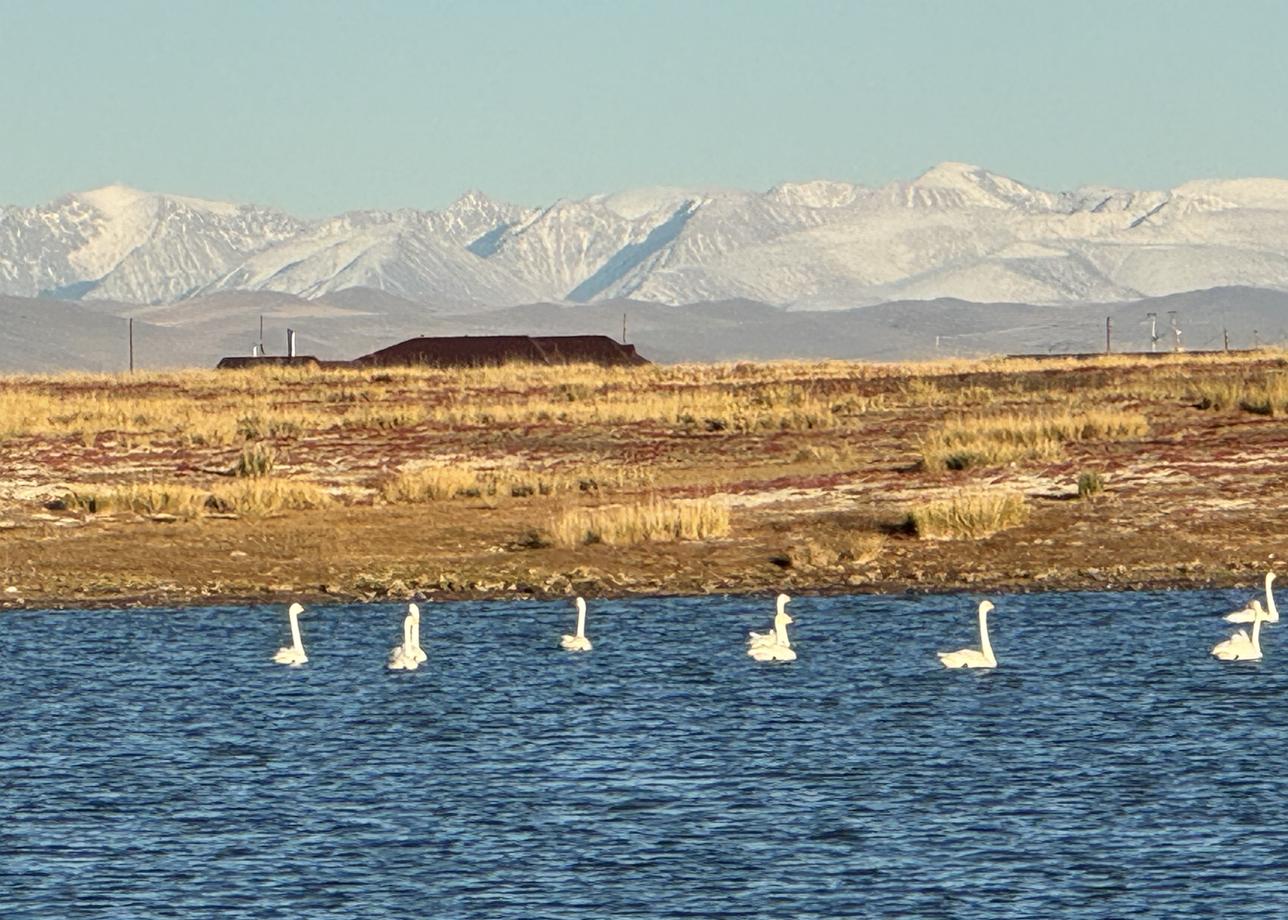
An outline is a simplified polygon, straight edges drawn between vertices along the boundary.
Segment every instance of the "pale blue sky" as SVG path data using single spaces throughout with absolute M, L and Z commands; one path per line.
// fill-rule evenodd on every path
M 116 180 L 152 190 L 258 202 L 312 216 L 360 207 L 442 207 L 470 187 L 526 205 L 646 184 L 767 187 L 782 180 L 827 177 L 874 184 L 913 176 L 940 160 L 965 160 L 1050 189 L 1090 183 L 1161 187 L 1199 176 L 1288 175 L 1288 3 L 1129 0 L 878 2 L 435 2 L 46 2 L 0 0 L 0 202 L 30 204 Z

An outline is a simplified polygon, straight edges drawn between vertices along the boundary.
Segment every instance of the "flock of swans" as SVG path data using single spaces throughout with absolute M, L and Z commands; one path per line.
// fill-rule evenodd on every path
M 1211 655 L 1223 661 L 1261 660 L 1260 634 L 1262 623 L 1276 624 L 1279 619 L 1272 588 L 1276 575 L 1272 572 L 1265 576 L 1265 607 L 1259 598 L 1250 599 L 1245 606 L 1224 616 L 1225 621 L 1238 624 L 1252 623 L 1251 633 L 1242 628 L 1211 649 Z M 746 643 L 748 655 L 756 661 L 793 661 L 797 656 L 786 630 L 794 621 L 785 608 L 792 599 L 785 594 L 778 594 L 772 629 L 767 632 L 750 632 Z M 947 668 L 996 668 L 998 664 L 988 634 L 988 613 L 995 608 L 992 602 L 984 600 L 977 607 L 979 647 L 938 653 L 939 661 Z M 415 670 L 428 659 L 420 644 L 420 611 L 417 604 L 410 603 L 403 622 L 402 643 L 391 650 L 387 666 L 388 670 Z M 293 603 L 288 610 L 291 645 L 280 648 L 272 658 L 276 663 L 299 667 L 308 661 L 303 644 L 298 618 L 305 610 L 299 603 Z M 572 652 L 589 652 L 593 647 L 586 633 L 587 606 L 583 598 L 577 597 L 573 601 L 577 614 L 575 633 L 561 635 L 560 648 Z

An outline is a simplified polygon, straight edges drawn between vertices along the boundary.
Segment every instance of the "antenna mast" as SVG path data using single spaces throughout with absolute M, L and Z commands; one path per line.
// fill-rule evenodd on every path
M 1181 341 L 1182 331 L 1177 320 L 1177 310 L 1168 311 L 1169 318 L 1174 340 L 1174 346 L 1173 350 L 1178 353 L 1182 351 L 1182 339 Z
M 1159 339 L 1157 332 L 1157 312 L 1147 312 L 1147 317 L 1150 323 L 1150 349 L 1151 353 L 1157 351 L 1157 343 Z

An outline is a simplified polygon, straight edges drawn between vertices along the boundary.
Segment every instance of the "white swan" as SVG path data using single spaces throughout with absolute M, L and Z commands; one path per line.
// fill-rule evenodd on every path
M 786 605 L 792 599 L 787 595 L 781 592 L 776 599 L 776 612 L 773 629 L 767 633 L 748 632 L 748 646 L 767 645 L 773 645 L 779 642 L 778 632 L 779 626 L 779 619 L 787 616 L 785 609 Z M 789 616 L 786 622 L 792 622 Z
M 1254 598 L 1249 601 L 1247 606 L 1237 611 L 1228 614 L 1223 618 L 1225 622 L 1234 623 L 1253 623 L 1259 620 L 1269 621 L 1268 615 L 1262 607 L 1259 599 Z
M 415 621 L 415 616 L 412 610 L 416 605 L 409 605 L 409 610 L 403 621 L 403 643 L 392 648 L 387 666 L 389 670 L 416 670 L 421 662 L 416 658 L 417 647 L 414 633 Z
M 774 629 L 772 633 L 749 633 L 748 644 L 748 655 L 757 661 L 791 661 L 797 659 L 797 654 L 791 646 L 786 627 L 795 621 L 784 609 L 790 599 L 786 594 L 779 594 L 777 600 L 777 610 L 774 620 Z
M 276 663 L 294 666 L 302 665 L 308 661 L 303 645 L 298 621 L 298 617 L 303 611 L 303 607 L 297 603 L 292 603 L 288 610 L 288 615 L 292 638 L 292 645 L 280 648 L 275 654 L 273 659 Z
M 411 630 L 411 638 L 413 650 L 412 654 L 414 659 L 418 664 L 427 661 L 427 656 L 421 647 L 420 638 L 420 610 L 417 604 L 411 602 L 408 606 L 409 615 L 412 619 Z
M 1215 645 L 1211 650 L 1211 654 L 1221 660 L 1235 661 L 1242 660 L 1261 660 L 1262 654 L 1259 639 L 1261 625 L 1266 619 L 1264 615 L 1254 620 L 1251 635 L 1245 630 L 1239 630 L 1229 638 Z
M 586 605 L 583 597 L 575 597 L 575 604 L 578 614 L 575 635 L 564 634 L 561 638 L 561 648 L 570 651 L 589 651 L 593 648 L 590 640 L 585 636 Z
M 1266 623 L 1274 624 L 1280 621 L 1273 594 L 1272 585 L 1276 577 L 1275 573 L 1271 572 L 1265 575 L 1265 587 L 1266 609 L 1262 610 L 1259 599 L 1251 599 L 1245 608 L 1226 615 L 1224 621 L 1234 623 L 1254 623 L 1259 619 L 1264 619 Z
M 981 649 L 966 649 L 950 652 L 938 652 L 938 656 L 945 667 L 950 668 L 994 668 L 998 665 L 990 643 L 987 628 L 987 615 L 995 606 L 989 601 L 985 600 L 980 603 L 978 609 L 978 624 Z

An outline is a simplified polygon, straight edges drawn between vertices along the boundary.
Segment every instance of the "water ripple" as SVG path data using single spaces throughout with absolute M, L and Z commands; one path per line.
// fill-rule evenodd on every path
M 269 608 L 126 612 L 16 612 L 0 618 L 0 917 L 85 917 L 422 916 L 510 918 L 697 917 L 1280 917 L 1288 893 L 1278 859 L 1288 833 L 1288 789 L 1278 763 L 1288 737 L 1278 629 L 1265 630 L 1266 661 L 1229 665 L 1210 660 L 1206 649 L 1230 630 L 1215 614 L 1232 606 L 1229 593 L 1035 594 L 1000 598 L 992 625 L 1002 667 L 994 673 L 944 671 L 933 653 L 975 642 L 972 598 L 802 598 L 793 604 L 798 662 L 757 665 L 742 652 L 746 629 L 767 627 L 769 602 L 723 598 L 592 602 L 589 626 L 596 650 L 578 657 L 555 648 L 572 615 L 563 602 L 424 604 L 425 669 L 390 675 L 381 665 L 399 636 L 401 609 L 391 605 L 315 608 L 302 619 L 311 664 L 291 670 L 268 661 L 285 636 L 283 612 Z

